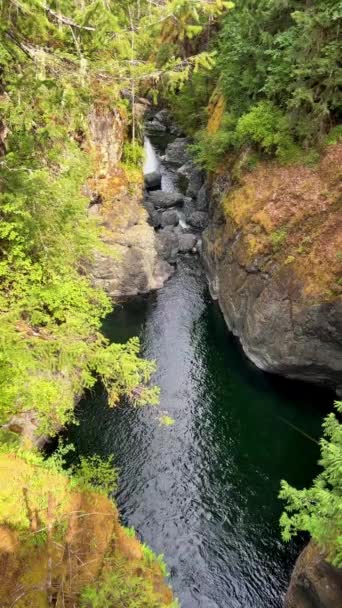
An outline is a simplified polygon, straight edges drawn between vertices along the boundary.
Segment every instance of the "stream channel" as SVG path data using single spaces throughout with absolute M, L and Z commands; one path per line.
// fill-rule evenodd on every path
M 143 356 L 157 360 L 158 367 L 153 381 L 161 388 L 160 406 L 135 409 L 126 405 L 111 409 L 107 408 L 106 397 L 100 386 L 80 403 L 78 410 L 79 425 L 68 429 L 67 439 L 75 444 L 77 454 L 90 455 L 96 453 L 104 457 L 114 454 L 116 464 L 120 470 L 120 484 L 116 498 L 124 525 L 134 526 L 139 537 L 158 553 L 163 553 L 170 573 L 170 582 L 183 608 L 280 608 L 295 559 L 303 543 L 303 538 L 286 545 L 281 541 L 279 523 L 282 504 L 277 498 L 281 478 L 299 487 L 309 484 L 317 471 L 318 447 L 322 418 L 328 403 L 326 395 L 301 384 L 285 381 L 260 372 L 244 356 L 237 341 L 228 331 L 217 304 L 211 300 L 199 258 L 193 254 L 179 257 L 176 272 L 162 289 L 147 296 L 136 297 L 126 304 L 118 306 L 105 321 L 103 331 L 113 341 L 122 342 L 135 335 L 141 338 Z M 173 188 L 173 178 L 163 167 L 163 189 Z M 160 419 L 165 412 L 175 420 L 173 426 L 162 426 Z

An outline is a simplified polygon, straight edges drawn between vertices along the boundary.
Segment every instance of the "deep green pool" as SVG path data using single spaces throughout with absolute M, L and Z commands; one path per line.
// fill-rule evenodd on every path
M 162 290 L 146 298 L 139 298 L 117 309 L 105 322 L 105 332 L 112 340 L 123 341 L 134 335 L 140 335 L 144 355 L 159 361 L 155 381 L 161 388 L 160 408 L 133 409 L 125 405 L 110 411 L 106 406 L 106 398 L 100 388 L 81 403 L 78 409 L 79 425 L 67 433 L 81 454 L 114 455 L 120 470 L 120 489 L 117 498 L 124 523 L 135 527 L 139 536 L 158 553 L 164 553 L 171 575 L 171 582 L 183 608 L 263 608 L 280 607 L 292 567 L 301 542 L 285 545 L 281 542 L 278 522 L 281 509 L 277 496 L 282 477 L 299 487 L 309 483 L 315 474 L 321 421 L 330 400 L 327 396 L 306 386 L 286 382 L 260 372 L 245 358 L 235 340 L 229 333 L 216 304 L 210 300 L 199 262 L 194 257 L 181 261 L 177 272 Z M 165 411 L 176 420 L 172 427 L 161 426 L 159 418 Z

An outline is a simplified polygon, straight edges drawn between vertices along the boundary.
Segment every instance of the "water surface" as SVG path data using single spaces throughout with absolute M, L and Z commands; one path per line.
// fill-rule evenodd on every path
M 176 273 L 163 289 L 146 298 L 138 298 L 116 310 L 106 321 L 104 331 L 112 340 L 123 341 L 134 335 L 140 335 L 144 356 L 158 360 L 158 370 L 153 380 L 161 387 L 160 408 L 135 409 L 123 405 L 114 410 L 107 409 L 105 394 L 100 388 L 79 405 L 79 426 L 70 429 L 69 436 L 81 454 L 114 455 L 120 470 L 120 488 L 117 499 L 124 524 L 135 527 L 139 536 L 158 553 L 164 553 L 171 576 L 171 582 L 183 608 L 263 608 L 280 607 L 299 544 L 285 545 L 281 542 L 278 521 L 282 506 L 277 498 L 281 478 L 299 486 L 309 484 L 316 471 L 319 435 L 325 396 L 304 386 L 282 381 L 258 371 L 244 356 L 234 338 L 229 334 L 216 304 L 210 300 L 199 261 L 190 256 L 181 261 Z M 165 412 L 176 420 L 172 427 L 161 426 L 160 417 Z

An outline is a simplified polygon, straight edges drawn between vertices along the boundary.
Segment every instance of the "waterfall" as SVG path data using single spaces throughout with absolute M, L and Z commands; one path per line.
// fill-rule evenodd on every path
M 150 138 L 145 137 L 144 140 L 145 159 L 144 166 L 143 170 L 145 175 L 159 170 L 159 163 L 157 155 L 149 139 Z

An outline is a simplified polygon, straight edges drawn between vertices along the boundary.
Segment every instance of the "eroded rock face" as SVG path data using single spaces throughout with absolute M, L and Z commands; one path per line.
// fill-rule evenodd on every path
M 132 183 L 132 179 L 118 166 L 120 160 L 125 131 L 119 115 L 112 111 L 100 109 L 93 110 L 89 117 L 92 137 L 91 145 L 95 149 L 97 160 L 97 172 L 93 179 L 89 180 L 88 188 L 92 195 L 92 200 L 98 201 L 91 208 L 91 215 L 97 215 L 104 227 L 103 239 L 109 252 L 96 252 L 91 271 L 94 284 L 104 289 L 114 301 L 160 288 L 173 272 L 173 268 L 159 255 L 159 244 L 152 224 L 160 225 L 160 216 L 157 211 L 149 220 L 148 214 L 143 204 L 143 181 Z
M 341 170 L 342 146 L 331 147 L 317 169 L 298 167 L 279 167 L 269 164 L 262 165 L 255 171 L 246 175 L 239 188 L 232 188 L 229 176 L 217 178 L 213 186 L 209 228 L 203 233 L 203 255 L 212 294 L 218 300 L 228 326 L 233 333 L 238 336 L 247 355 L 259 368 L 288 377 L 300 379 L 327 386 L 338 391 L 342 391 L 342 290 L 338 278 L 342 265 L 337 253 L 342 250 L 342 215 L 339 201 L 341 185 L 338 175 Z
M 336 568 L 325 561 L 324 556 L 315 544 L 311 541 L 300 555 L 296 563 L 291 579 L 290 585 L 285 599 L 284 608 L 341 608 L 342 604 L 342 569 Z

